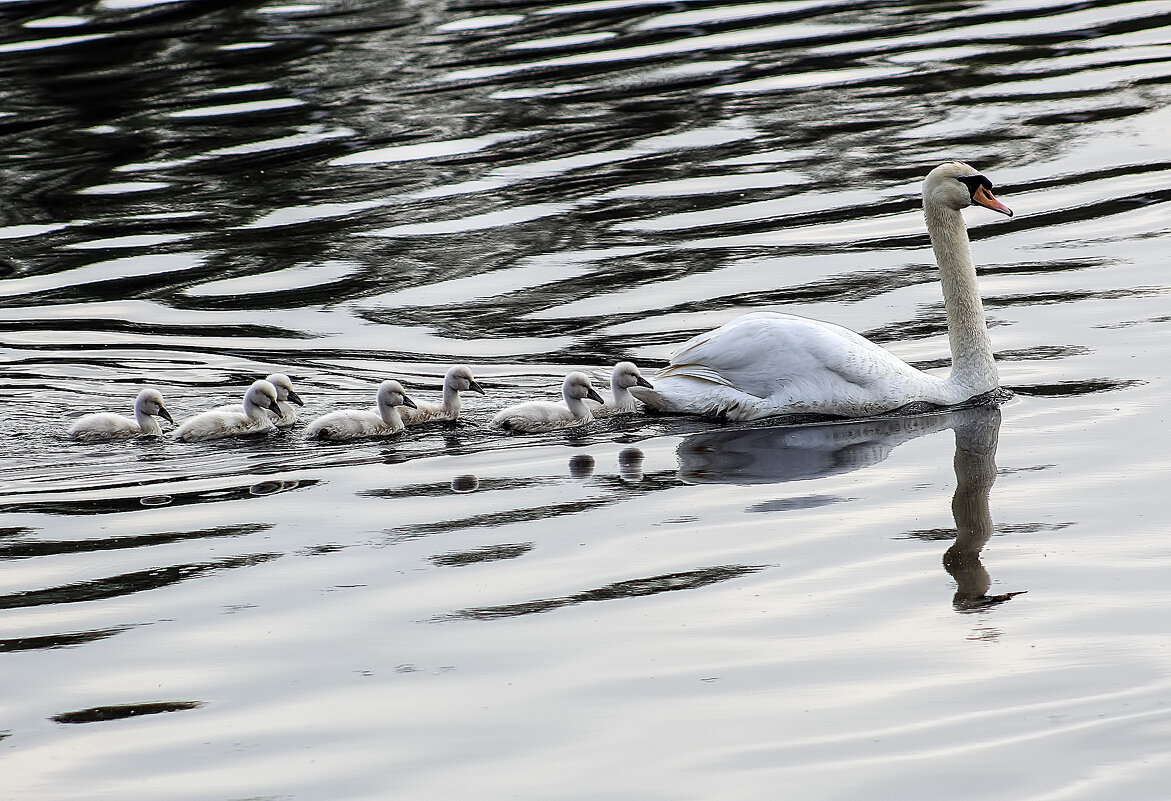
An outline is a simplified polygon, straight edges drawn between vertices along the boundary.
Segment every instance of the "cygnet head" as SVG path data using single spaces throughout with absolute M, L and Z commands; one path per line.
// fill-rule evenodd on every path
M 484 390 L 476 381 L 471 370 L 466 365 L 457 365 L 450 368 L 447 372 L 445 378 L 445 385 L 457 391 L 473 391 L 481 394 L 485 394 Z
M 398 381 L 392 380 L 385 380 L 380 385 L 377 397 L 379 407 L 395 407 L 404 406 L 410 408 L 417 408 L 416 404 L 407 396 L 403 387 Z
M 288 401 L 303 406 L 304 402 L 293 389 L 290 378 L 284 374 L 271 374 L 265 379 L 276 388 L 278 395 L 278 400 L 283 401 Z
M 924 208 L 940 206 L 957 210 L 976 204 L 1011 217 L 1013 212 L 992 195 L 993 183 L 973 167 L 964 163 L 952 161 L 942 164 L 931 171 L 924 180 L 923 187 Z
M 250 405 L 271 411 L 279 416 L 281 412 L 278 402 L 278 394 L 274 385 L 266 380 L 257 380 L 251 385 L 246 393 L 244 403 L 246 407 Z
M 653 385 L 642 376 L 637 366 L 630 362 L 621 362 L 615 365 L 613 372 L 612 381 L 617 387 L 628 389 L 637 386 L 653 389 Z
M 585 373 L 575 371 L 568 374 L 563 382 L 563 396 L 567 402 L 572 399 L 580 400 L 590 399 L 602 404 L 604 401 L 592 387 L 589 378 Z
M 136 399 L 135 408 L 136 412 L 142 412 L 149 415 L 162 417 L 172 424 L 175 422 L 165 406 L 162 394 L 158 390 L 148 388 L 141 391 Z

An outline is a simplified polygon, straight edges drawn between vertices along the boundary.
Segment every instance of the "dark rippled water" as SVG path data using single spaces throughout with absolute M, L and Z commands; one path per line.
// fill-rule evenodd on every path
M 640 798 L 1164 799 L 1171 776 L 1171 657 L 1168 653 L 1167 435 L 1171 2 L 786 2 L 386 3 L 50 2 L 0 2 L 0 677 L 0 797 L 26 799 L 569 799 Z M 570 434 L 502 438 L 485 428 L 495 408 L 532 396 L 553 396 L 568 368 L 604 373 L 620 358 L 653 368 L 683 339 L 749 310 L 783 309 L 853 327 L 924 369 L 947 367 L 946 323 L 917 198 L 922 175 L 952 157 L 981 167 L 1017 216 L 968 215 L 1007 402 L 997 407 L 819 425 L 730 426 L 641 415 Z M 141 385 L 160 388 L 176 418 L 237 398 L 252 379 L 279 370 L 291 374 L 311 416 L 367 402 L 386 376 L 429 398 L 452 362 L 469 363 L 489 393 L 466 400 L 466 422 L 350 446 L 306 445 L 295 431 L 245 442 L 72 444 L 63 432 L 83 411 L 128 409 Z

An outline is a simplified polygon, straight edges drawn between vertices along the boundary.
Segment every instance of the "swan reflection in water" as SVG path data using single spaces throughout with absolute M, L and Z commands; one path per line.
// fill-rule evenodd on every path
M 1001 416 L 996 406 L 978 406 L 933 414 L 808 425 L 763 427 L 710 431 L 688 437 L 678 446 L 679 478 L 690 483 L 763 484 L 822 478 L 866 468 L 885 460 L 896 446 L 918 437 L 952 428 L 956 443 L 954 462 L 957 485 L 951 506 L 956 525 L 956 539 L 943 556 L 944 567 L 958 584 L 953 604 L 958 611 L 970 611 L 1001 603 L 1021 593 L 987 595 L 992 581 L 979 556 L 994 530 L 988 498 L 996 476 L 995 455 Z

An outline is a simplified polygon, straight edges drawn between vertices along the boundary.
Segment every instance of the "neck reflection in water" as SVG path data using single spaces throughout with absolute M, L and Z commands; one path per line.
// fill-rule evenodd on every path
M 870 467 L 886 459 L 896 446 L 923 435 L 953 429 L 956 443 L 954 462 L 957 485 L 952 504 L 957 536 L 943 556 L 944 567 L 958 584 L 953 603 L 958 611 L 977 610 L 1006 601 L 1021 592 L 988 596 L 991 579 L 979 556 L 994 530 L 988 498 L 996 477 L 995 457 L 1001 416 L 996 406 L 977 406 L 935 414 L 806 425 L 715 430 L 687 437 L 678 447 L 679 478 L 690 483 L 765 484 L 822 478 Z

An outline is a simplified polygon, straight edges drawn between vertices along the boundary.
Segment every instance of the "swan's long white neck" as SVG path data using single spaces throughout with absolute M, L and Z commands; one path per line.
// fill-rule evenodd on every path
M 158 435 L 162 433 L 161 427 L 152 415 L 147 412 L 144 404 L 136 404 L 135 411 L 135 418 L 141 432 L 148 435 Z
M 585 404 L 584 399 L 571 396 L 567 394 L 563 397 L 567 407 L 576 419 L 592 420 L 593 416 L 591 411 L 587 404 Z
M 444 409 L 449 412 L 458 412 L 460 409 L 460 394 L 458 389 L 452 384 L 445 380 L 443 387 L 443 397 L 442 404 Z
M 268 415 L 267 410 L 258 403 L 252 393 L 248 393 L 245 397 L 243 403 L 244 412 L 247 417 L 254 420 L 266 420 Z
M 378 404 L 378 411 L 384 423 L 388 426 L 395 429 L 401 429 L 404 425 L 398 407 L 388 403 L 384 403 L 380 401 Z
M 633 395 L 631 394 L 630 389 L 620 384 L 618 375 L 611 378 L 611 391 L 613 399 L 613 403 L 615 407 L 624 407 L 629 405 L 633 405 L 634 401 Z
M 952 369 L 946 383 L 967 393 L 963 399 L 995 389 L 998 384 L 998 376 L 980 295 L 965 222 L 959 210 L 928 201 L 923 209 L 939 271 L 948 324 L 949 341 L 952 353 Z

